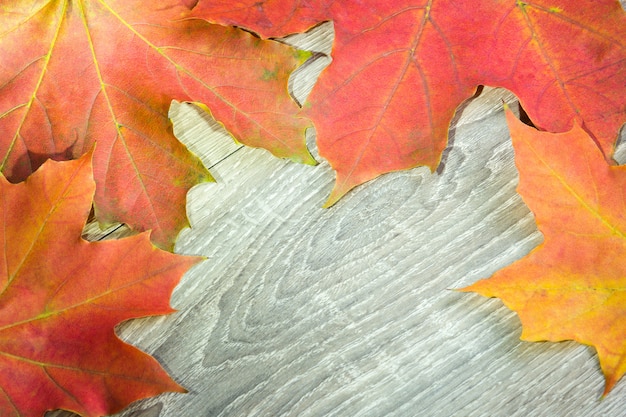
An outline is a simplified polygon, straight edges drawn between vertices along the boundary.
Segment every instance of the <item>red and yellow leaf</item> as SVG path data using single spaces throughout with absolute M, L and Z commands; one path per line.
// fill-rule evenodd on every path
M 590 133 L 610 160 L 618 131 L 626 120 L 626 16 L 618 0 L 534 1 L 506 0 L 396 0 L 379 2 L 315 0 L 243 0 L 237 1 L 216 0 L 199 3 L 197 10 L 215 21 L 246 27 L 266 37 L 281 36 L 306 29 L 321 21 L 333 20 L 336 35 L 332 63 L 322 74 L 312 92 L 305 112 L 316 124 L 320 152 L 337 172 L 337 182 L 327 204 L 332 204 L 351 188 L 383 173 L 423 165 L 435 169 L 447 144 L 448 129 L 457 107 L 474 93 L 478 85 L 505 87 L 517 95 L 536 126 L 549 131 L 566 131 L 577 121 Z
M 88 243 L 81 238 L 82 229 L 89 213 L 95 188 L 90 153 L 80 159 L 69 162 L 47 162 L 23 183 L 11 184 L 0 175 L 0 414 L 4 417 L 40 417 L 47 410 L 62 408 L 88 417 L 116 413 L 136 400 L 168 391 L 184 392 L 152 357 L 121 341 L 115 334 L 114 327 L 126 319 L 172 313 L 169 303 L 171 292 L 184 272 L 201 258 L 170 254 L 151 245 L 147 232 L 123 240 Z
M 605 395 L 626 372 L 626 232 L 626 166 L 610 166 L 590 136 L 577 125 L 570 132 L 558 134 L 541 132 L 524 125 L 509 112 L 507 116 L 515 150 L 516 163 L 520 175 L 518 191 L 535 216 L 538 227 L 544 236 L 544 242 L 524 258 L 497 272 L 490 279 L 482 280 L 462 290 L 476 292 L 488 297 L 497 297 L 518 314 L 523 326 L 522 339 L 529 341 L 552 341 L 573 340 L 595 347 L 606 379 Z
M 178 232 L 188 225 L 185 209 L 186 192 L 194 185 L 210 179 L 209 171 L 173 135 L 168 115 L 171 100 L 201 103 L 239 141 L 251 146 L 263 146 L 279 156 L 314 163 L 305 146 L 303 133 L 308 124 L 306 120 L 293 116 L 300 110 L 287 92 L 288 75 L 306 56 L 278 42 L 263 41 L 243 31 L 210 24 L 199 15 L 191 17 L 187 2 L 180 0 L 149 2 L 134 0 L 10 0 L 0 7 L 0 169 L 11 182 L 22 181 L 48 158 L 60 160 L 79 158 L 97 142 L 94 160 L 96 188 L 95 205 L 97 218 L 104 225 L 121 220 L 137 230 L 153 230 L 152 239 L 160 246 L 171 249 Z

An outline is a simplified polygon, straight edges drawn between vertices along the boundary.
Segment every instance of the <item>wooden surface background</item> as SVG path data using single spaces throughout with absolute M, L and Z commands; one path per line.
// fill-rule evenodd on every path
M 542 240 L 527 207 L 516 193 L 517 174 L 501 102 L 516 103 L 507 91 L 488 89 L 463 107 L 452 126 L 450 144 L 438 173 L 432 174 L 425 168 L 389 174 L 356 189 L 331 209 L 321 209 L 335 177 L 325 160 L 313 168 L 273 158 L 268 152 L 236 146 L 219 125 L 190 105 L 172 105 L 176 133 L 207 165 L 219 183 L 198 186 L 189 193 L 188 213 L 193 227 L 182 232 L 176 247 L 178 253 L 205 256 L 209 259 L 186 274 L 173 296 L 172 305 L 180 311 L 170 316 L 130 321 L 119 327 L 122 338 L 155 356 L 178 382 L 189 390 L 188 394 L 166 394 L 134 404 L 119 416 L 130 417 L 285 416 L 626 416 L 626 381 L 621 381 L 605 400 L 599 399 L 604 383 L 594 349 L 574 343 L 529 343 L 519 341 L 520 325 L 517 316 L 496 300 L 452 291 L 489 275 L 525 255 Z M 291 39 L 305 48 L 328 52 L 332 41 L 332 24 L 325 24 L 310 34 Z M 294 94 L 303 100 L 325 62 L 320 58 L 293 78 Z M 91 239 L 126 235 L 124 227 L 101 232 L 91 223 L 84 233 Z M 309 132 L 309 145 L 315 156 L 314 132 Z M 70 416 L 57 410 L 47 416 Z

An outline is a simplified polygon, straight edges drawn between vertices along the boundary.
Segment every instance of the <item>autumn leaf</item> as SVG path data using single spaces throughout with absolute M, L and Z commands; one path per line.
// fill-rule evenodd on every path
M 243 0 L 237 1 L 215 0 L 200 3 L 196 10 L 218 22 L 246 27 L 266 37 L 275 37 L 305 30 L 322 21 L 333 20 L 335 31 L 333 62 L 322 74 L 311 95 L 304 113 L 314 121 L 318 134 L 319 151 L 337 171 L 337 182 L 326 205 L 331 205 L 350 189 L 383 173 L 425 165 L 435 169 L 447 144 L 448 129 L 457 107 L 474 93 L 478 85 L 505 87 L 517 95 L 535 125 L 545 130 L 559 132 L 569 130 L 575 119 L 592 135 L 610 160 L 617 134 L 626 119 L 626 46 L 626 17 L 618 0 L 536 1 L 504 0 L 398 0 L 379 2 L 315 0 Z
M 211 178 L 203 164 L 173 137 L 168 111 L 172 100 L 194 102 L 210 112 L 239 141 L 247 145 L 265 147 L 278 156 L 314 164 L 306 148 L 303 133 L 309 122 L 294 115 L 300 110 L 287 92 L 289 73 L 308 56 L 278 42 L 263 41 L 243 31 L 207 23 L 201 15 L 189 16 L 189 8 L 194 2 L 175 0 L 152 2 L 133 0 L 10 0 L 0 7 L 0 169 L 11 182 L 22 181 L 48 158 L 61 160 L 78 158 L 98 143 L 94 157 L 96 189 L 95 208 L 98 220 L 104 225 L 120 221 L 137 230 L 152 230 L 153 242 L 170 250 L 178 232 L 188 225 L 185 209 L 186 192 L 193 186 Z
M 115 334 L 114 327 L 120 322 L 133 318 L 170 313 L 169 298 L 174 287 L 184 272 L 201 258 L 170 254 L 151 245 L 147 232 L 121 240 L 90 243 L 81 239 L 81 233 L 90 209 L 95 187 L 92 174 L 91 153 L 70 162 L 47 162 L 23 183 L 11 184 L 0 175 L 0 254 L 0 416 L 40 417 L 47 410 L 62 408 L 88 417 L 116 413 L 133 401 L 167 391 L 184 392 L 152 357 L 121 341 Z
M 507 307 L 517 312 L 523 325 L 522 340 L 533 341 L 553 341 L 572 340 L 595 347 L 606 379 L 605 396 L 626 372 L 626 254 L 626 166 L 609 166 L 591 138 L 577 124 L 570 132 L 558 134 L 540 132 L 519 122 L 509 110 L 507 114 L 520 177 L 518 191 L 535 216 L 538 227 L 544 236 L 544 242 L 524 258 L 497 272 L 490 279 L 482 280 L 462 290 L 476 292 L 485 296 L 501 298 Z

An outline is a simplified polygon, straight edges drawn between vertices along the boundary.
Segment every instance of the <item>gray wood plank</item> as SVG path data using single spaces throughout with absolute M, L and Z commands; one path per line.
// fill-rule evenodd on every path
M 492 100 L 478 99 L 466 109 L 467 115 L 488 114 L 486 118 L 474 116 L 459 120 L 443 172 L 432 175 L 425 168 L 386 175 L 351 193 L 330 210 L 320 208 L 332 185 L 333 173 L 325 162 L 314 168 L 281 161 L 260 150 L 242 149 L 213 167 L 221 182 L 197 187 L 190 194 L 189 211 L 193 227 L 182 234 L 176 247 L 179 253 L 206 255 L 208 260 L 187 274 L 173 296 L 173 305 L 181 311 L 169 317 L 131 321 L 120 329 L 125 339 L 155 355 L 179 382 L 189 389 L 189 395 L 167 394 L 135 404 L 120 416 L 415 416 L 606 416 L 623 414 L 626 389 L 622 383 L 603 401 L 598 400 L 604 382 L 593 350 L 574 343 L 521 343 L 519 319 L 498 301 L 449 290 L 488 276 L 526 253 L 542 240 L 531 215 L 515 191 L 517 175 L 502 111 L 489 112 Z

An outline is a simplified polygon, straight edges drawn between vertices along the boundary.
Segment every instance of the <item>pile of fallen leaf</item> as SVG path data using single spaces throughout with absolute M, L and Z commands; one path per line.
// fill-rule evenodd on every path
M 1 227 L 0 232 L 0 416 L 41 416 L 47 410 L 61 408 L 89 417 L 115 413 L 138 399 L 168 391 L 184 392 L 154 359 L 118 339 L 113 327 L 131 318 L 170 313 L 169 298 L 181 275 L 201 258 L 171 254 L 178 232 L 189 225 L 184 208 L 188 189 L 211 178 L 205 166 L 174 137 L 167 112 L 172 100 L 191 102 L 212 114 L 240 143 L 270 150 L 274 155 L 314 165 L 305 145 L 304 129 L 315 126 L 320 153 L 337 172 L 337 181 L 326 205 L 332 205 L 349 190 L 384 173 L 425 165 L 436 170 L 447 142 L 448 130 L 456 109 L 482 85 L 507 88 L 516 94 L 535 128 L 523 124 L 507 111 L 520 179 L 518 190 L 534 214 L 545 241 L 527 256 L 464 290 L 500 298 L 521 317 L 524 340 L 573 340 L 595 347 L 606 379 L 605 396 L 626 371 L 626 170 L 612 160 L 619 131 L 626 120 L 626 15 L 618 0 L 571 0 L 567 2 L 506 0 L 396 0 L 379 2 L 315 0 L 195 0 L 144 2 L 133 0 L 7 0 L 0 9 L 0 196 Z M 307 30 L 324 21 L 334 22 L 333 63 L 324 71 L 301 109 L 287 92 L 289 74 L 311 55 L 271 39 Z M 141 234 L 116 241 L 88 243 L 80 235 L 92 207 L 101 226 L 122 221 Z

